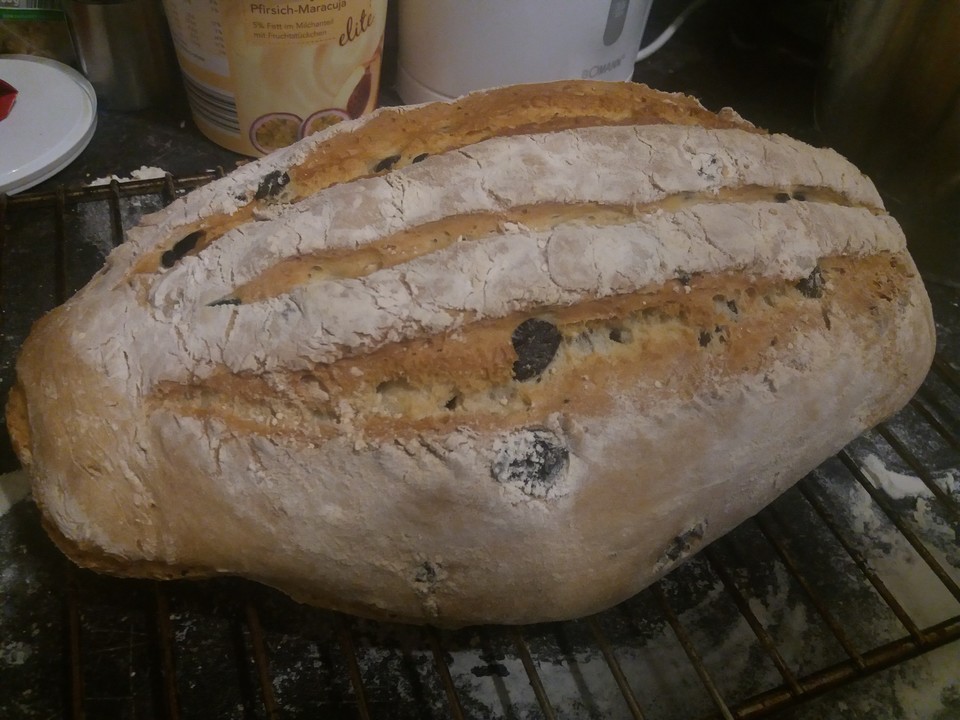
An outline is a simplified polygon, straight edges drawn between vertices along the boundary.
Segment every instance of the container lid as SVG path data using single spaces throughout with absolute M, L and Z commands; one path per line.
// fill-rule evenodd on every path
M 49 178 L 70 164 L 88 144 L 96 127 L 96 94 L 87 79 L 71 67 L 49 59 L 24 55 L 0 55 L 0 77 L 19 91 L 10 114 L 0 124 L 0 192 L 11 194 L 27 189 Z

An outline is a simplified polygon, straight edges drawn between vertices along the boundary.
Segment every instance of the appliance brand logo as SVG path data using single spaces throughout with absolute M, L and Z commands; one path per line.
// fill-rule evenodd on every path
M 620 56 L 608 62 L 592 66 L 583 70 L 580 76 L 584 79 L 588 79 L 595 78 L 619 67 L 623 62 L 625 55 L 620 55 Z

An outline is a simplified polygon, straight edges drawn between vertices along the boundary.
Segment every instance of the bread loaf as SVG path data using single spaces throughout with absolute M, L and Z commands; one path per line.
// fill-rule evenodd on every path
M 144 219 L 86 287 L 38 323 L 23 347 L 7 412 L 10 431 L 50 534 L 80 564 L 116 574 L 162 578 L 237 574 L 274 586 L 305 602 L 379 618 L 449 626 L 555 620 L 596 612 L 630 596 L 770 502 L 841 446 L 906 403 L 926 374 L 935 345 L 930 305 L 900 230 L 868 179 L 835 152 L 760 131 L 732 112 L 710 113 L 690 99 L 627 84 L 576 81 L 488 90 L 448 103 L 385 109 L 253 162 Z

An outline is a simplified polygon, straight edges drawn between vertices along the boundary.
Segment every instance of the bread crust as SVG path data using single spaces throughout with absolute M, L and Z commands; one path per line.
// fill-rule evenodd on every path
M 690 100 L 616 84 L 574 82 L 487 91 L 453 103 L 390 111 L 334 128 L 187 196 L 136 227 L 87 287 L 36 325 L 19 356 L 7 423 L 52 537 L 79 564 L 122 575 L 170 577 L 237 574 L 271 585 L 307 602 L 378 618 L 450 626 L 554 620 L 595 612 L 630 596 L 771 501 L 830 454 L 908 401 L 931 363 L 935 339 L 929 302 L 903 237 L 868 180 L 836 153 L 760 132 L 731 113 L 712 115 Z M 458 141 L 412 162 L 445 127 Z M 370 173 L 370 159 L 387 147 L 403 149 L 389 166 Z M 255 197 L 279 169 L 289 176 L 277 197 Z M 494 132 L 475 137 L 483 123 L 462 109 L 490 117 Z

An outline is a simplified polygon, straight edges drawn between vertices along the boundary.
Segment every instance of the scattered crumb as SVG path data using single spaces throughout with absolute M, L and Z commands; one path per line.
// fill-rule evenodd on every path
M 167 172 L 161 168 L 155 167 L 141 166 L 139 169 L 132 171 L 129 177 L 121 177 L 114 175 L 98 178 L 86 183 L 87 187 L 106 185 L 115 180 L 119 182 L 126 182 L 136 180 L 156 179 L 165 177 Z

